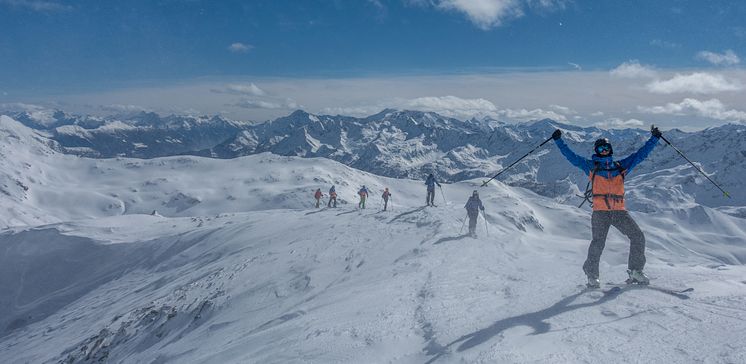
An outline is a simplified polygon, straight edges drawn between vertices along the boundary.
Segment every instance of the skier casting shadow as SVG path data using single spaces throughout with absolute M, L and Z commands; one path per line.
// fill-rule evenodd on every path
M 546 320 L 570 311 L 603 304 L 614 299 L 625 291 L 613 291 L 605 292 L 602 297 L 595 301 L 584 303 L 570 304 L 585 292 L 581 291 L 562 299 L 550 307 L 537 311 L 507 318 L 497 321 L 488 327 L 463 336 L 444 346 L 439 345 L 432 339 L 424 350 L 427 355 L 436 355 L 426 363 L 433 363 L 441 357 L 449 353 L 449 348 L 459 343 L 461 343 L 456 350 L 460 352 L 467 350 L 484 343 L 508 329 L 520 326 L 526 326 L 530 327 L 535 331 L 530 335 L 537 335 L 544 334 L 550 331 L 551 325 Z M 639 314 L 640 313 L 631 313 L 629 317 Z
M 608 232 L 612 225 L 616 228 L 630 240 L 630 248 L 628 260 L 628 270 L 629 278 L 626 283 L 648 284 L 650 279 L 642 272 L 646 262 L 645 253 L 645 239 L 644 234 L 625 208 L 624 181 L 627 175 L 652 152 L 662 135 L 658 128 L 652 126 L 650 138 L 638 151 L 625 158 L 614 162 L 612 146 L 607 138 L 597 139 L 594 144 L 594 154 L 591 159 L 584 158 L 574 153 L 561 138 L 562 132 L 558 129 L 553 133 L 552 137 L 562 154 L 570 163 L 579 168 L 589 177 L 588 187 L 585 193 L 586 200 L 590 201 L 593 209 L 591 220 L 592 240 L 588 249 L 587 258 L 583 266 L 583 270 L 587 277 L 589 287 L 600 288 L 599 271 L 599 263 L 605 244 Z

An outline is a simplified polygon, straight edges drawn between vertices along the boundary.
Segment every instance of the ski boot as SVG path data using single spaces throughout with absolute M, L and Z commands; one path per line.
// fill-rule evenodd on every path
M 649 278 L 640 270 L 627 270 L 629 277 L 626 281 L 627 284 L 633 284 L 648 285 L 649 283 Z
M 587 277 L 588 281 L 586 285 L 588 287 L 586 288 L 596 289 L 600 288 L 600 282 L 599 278 L 594 276 L 588 275 Z

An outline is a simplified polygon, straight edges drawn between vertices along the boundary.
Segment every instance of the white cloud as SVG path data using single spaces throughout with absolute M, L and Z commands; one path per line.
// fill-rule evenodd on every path
M 550 105 L 549 106 L 549 107 L 563 114 L 576 114 L 578 113 L 574 110 L 568 107 L 563 106 L 554 104 Z
M 515 18 L 523 17 L 524 13 L 523 7 L 527 6 L 552 10 L 559 8 L 563 8 L 566 1 L 562 0 L 436 0 L 431 3 L 441 10 L 461 12 L 467 16 L 471 22 L 481 29 L 485 30 L 502 25 L 504 21 Z M 423 5 L 425 1 L 417 1 L 409 0 L 409 4 Z
M 0 111 L 19 112 L 29 112 L 43 110 L 47 109 L 46 107 L 38 105 L 25 103 L 21 102 L 15 103 L 4 103 L 0 104 Z
M 712 99 L 703 101 L 691 98 L 685 98 L 679 103 L 668 103 L 664 106 L 642 107 L 638 107 L 638 111 L 654 114 L 666 114 L 682 116 L 693 115 L 719 120 L 734 121 L 746 121 L 746 111 L 742 111 L 733 109 L 729 109 L 718 99 Z
M 498 111 L 500 115 L 510 120 L 517 121 L 526 121 L 544 119 L 552 119 L 556 121 L 565 122 L 567 121 L 566 117 L 553 111 L 545 110 L 539 108 L 535 109 L 506 109 Z
M 149 112 L 154 110 L 137 105 L 125 104 L 111 104 L 109 105 L 101 105 L 100 108 L 102 111 L 111 112 L 135 112 L 144 111 Z
M 465 99 L 453 96 L 445 96 L 443 97 L 421 97 L 404 101 L 398 107 L 400 108 L 425 111 L 432 111 L 446 116 L 455 117 L 467 117 L 495 114 L 499 109 L 491 102 L 482 98 L 474 99 Z
M 711 63 L 715 65 L 734 65 L 740 63 L 740 59 L 735 53 L 735 52 L 729 49 L 722 54 L 720 54 L 708 51 L 702 51 L 697 54 L 697 59 L 704 60 Z
M 661 94 L 686 93 L 709 94 L 730 91 L 740 91 L 743 87 L 738 83 L 727 80 L 723 75 L 698 72 L 686 75 L 680 74 L 676 74 L 673 78 L 666 80 L 656 80 L 646 85 L 646 87 L 649 92 Z
M 643 126 L 644 122 L 640 120 L 632 118 L 626 120 L 619 118 L 609 118 L 603 121 L 595 123 L 594 126 L 605 129 L 614 129 L 635 128 Z
M 0 5 L 6 5 L 14 7 L 23 8 L 35 11 L 42 12 L 67 11 L 74 9 L 71 6 L 58 3 L 53 1 L 31 0 L 0 0 Z
M 657 72 L 650 67 L 646 66 L 640 64 L 638 60 L 631 60 L 621 64 L 617 67 L 610 71 L 610 74 L 615 77 L 622 78 L 653 78 L 657 77 Z
M 232 52 L 235 53 L 246 53 L 252 49 L 254 48 L 254 46 L 238 42 L 231 44 L 227 49 Z
M 241 95 L 264 96 L 268 94 L 253 83 L 247 84 L 230 84 L 226 85 L 224 89 L 213 89 L 210 91 L 217 93 L 223 93 Z
M 578 64 L 576 63 L 568 62 L 568 64 L 574 68 L 574 69 L 582 71 L 582 67 Z
M 656 47 L 667 49 L 676 49 L 681 48 L 681 44 L 673 42 L 663 40 L 659 39 L 652 39 L 649 44 Z
M 301 108 L 296 102 L 290 99 L 287 99 L 283 101 L 266 100 L 254 99 L 245 99 L 234 104 L 228 105 L 248 109 L 281 109 L 292 110 L 296 109 Z
M 605 115 L 605 113 L 601 111 L 597 111 L 590 114 L 590 115 L 595 117 L 599 117 Z
M 322 112 L 328 114 L 338 114 L 356 116 L 366 116 L 377 113 L 386 108 L 434 112 L 444 116 L 464 120 L 475 118 L 491 117 L 497 119 L 507 119 L 513 121 L 528 121 L 548 118 L 559 121 L 568 121 L 565 116 L 555 111 L 538 108 L 532 109 L 512 109 L 508 108 L 500 109 L 490 101 L 480 98 L 468 99 L 451 96 L 433 97 L 421 97 L 410 99 L 397 99 L 392 101 L 382 102 L 372 105 L 362 105 L 350 107 L 325 107 Z M 572 109 L 556 105 L 550 106 L 566 113 L 572 113 Z

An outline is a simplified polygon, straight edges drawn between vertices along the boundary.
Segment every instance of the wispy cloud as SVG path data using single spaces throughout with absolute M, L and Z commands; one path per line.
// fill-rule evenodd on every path
M 614 118 L 609 118 L 603 121 L 595 123 L 594 126 L 605 129 L 614 129 L 637 128 L 643 126 L 644 122 L 640 120 L 632 118 L 628 119 Z
M 617 67 L 610 71 L 610 74 L 615 77 L 622 78 L 629 78 L 633 79 L 638 78 L 653 78 L 657 77 L 657 72 L 650 67 L 646 66 L 640 64 L 638 60 L 631 60 L 621 64 Z
M 108 105 L 101 105 L 100 110 L 107 112 L 121 113 L 136 112 L 144 111 L 149 112 L 154 110 L 142 106 L 129 104 L 110 104 Z
M 250 51 L 250 50 L 254 48 L 254 46 L 238 42 L 236 42 L 227 47 L 228 50 L 234 53 L 246 53 Z
M 719 120 L 734 121 L 746 121 L 746 111 L 742 111 L 733 109 L 729 109 L 719 100 L 714 98 L 706 101 L 690 98 L 686 98 L 678 103 L 668 103 L 662 106 L 644 107 L 638 107 L 639 111 L 652 114 L 663 114 L 683 116 L 692 115 L 710 118 Z
M 738 83 L 727 80 L 723 75 L 699 72 L 690 74 L 677 74 L 669 80 L 656 80 L 646 85 L 648 92 L 663 94 L 686 93 L 705 94 L 711 94 L 729 91 L 738 91 L 744 88 Z
M 277 109 L 292 110 L 302 108 L 302 106 L 298 105 L 294 100 L 288 99 L 281 101 L 264 100 L 256 99 L 249 99 L 247 98 L 233 104 L 229 104 L 228 106 L 232 106 L 249 109 Z
M 68 5 L 63 4 L 58 2 L 51 1 L 35 0 L 0 0 L 0 5 L 4 5 L 18 8 L 22 8 L 34 11 L 41 12 L 47 12 L 68 11 L 73 9 L 73 7 Z
M 448 11 L 454 11 L 462 13 L 473 23 L 481 29 L 486 30 L 503 25 L 505 21 L 524 16 L 526 7 L 547 10 L 563 9 L 567 0 L 455 0 L 434 0 L 429 2 L 421 0 L 408 0 L 407 3 L 423 6 L 432 5 L 441 10 Z
M 573 68 L 577 70 L 582 71 L 582 69 L 581 65 L 580 65 L 576 63 L 568 62 L 568 65 L 572 66 Z
M 210 91 L 217 93 L 222 93 L 240 95 L 265 96 L 268 94 L 253 83 L 248 84 L 228 84 L 223 88 L 217 89 L 213 89 Z
M 661 48 L 666 49 L 676 49 L 681 48 L 681 44 L 673 42 L 663 40 L 659 39 L 653 39 L 648 43 L 652 46 Z
M 736 55 L 734 51 L 730 49 L 721 54 L 709 51 L 702 51 L 697 54 L 696 59 L 704 60 L 712 64 L 717 65 L 727 65 L 725 66 L 740 64 L 740 58 Z

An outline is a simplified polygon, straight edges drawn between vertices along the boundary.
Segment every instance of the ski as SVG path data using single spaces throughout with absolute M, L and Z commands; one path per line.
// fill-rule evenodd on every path
M 662 287 L 655 285 L 634 284 L 622 283 L 614 283 L 610 282 L 605 285 L 612 287 L 606 291 L 610 291 L 616 289 L 620 291 L 625 288 L 636 288 L 643 289 L 641 288 L 649 289 L 674 296 L 678 298 L 684 299 L 688 299 L 689 297 L 687 293 L 693 292 L 694 288 L 690 287 L 681 289 L 670 288 L 666 287 Z

